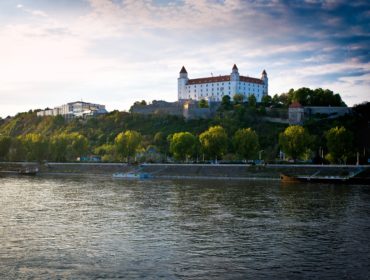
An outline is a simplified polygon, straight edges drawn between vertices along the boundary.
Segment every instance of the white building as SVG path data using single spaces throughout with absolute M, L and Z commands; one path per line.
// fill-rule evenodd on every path
M 80 101 L 76 101 L 78 102 L 73 102 L 69 103 L 56 107 L 53 109 L 48 109 L 37 112 L 37 116 L 54 116 L 61 115 L 66 118 L 81 117 L 93 116 L 95 115 L 108 113 L 107 112 L 105 108 L 105 105 L 96 104 Z
M 257 102 L 261 102 L 261 100 L 264 95 L 268 95 L 268 79 L 266 71 L 263 70 L 261 79 L 244 76 L 239 75 L 237 66 L 234 64 L 231 75 L 228 75 L 193 79 L 188 79 L 188 74 L 184 66 L 182 67 L 178 81 L 178 100 L 199 100 L 203 99 L 211 101 L 221 101 L 223 96 L 227 95 L 232 98 L 236 94 L 240 94 L 244 96 L 245 100 L 251 95 L 255 95 Z

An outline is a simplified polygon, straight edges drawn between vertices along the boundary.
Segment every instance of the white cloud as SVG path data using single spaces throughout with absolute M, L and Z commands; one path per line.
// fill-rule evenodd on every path
M 288 40 L 297 35 L 302 36 L 306 31 L 297 27 L 285 17 L 278 17 L 261 11 L 268 8 L 282 14 L 287 11 L 279 1 L 272 1 L 266 6 L 265 2 L 251 2 L 240 0 L 213 1 L 205 0 L 185 0 L 179 5 L 157 5 L 153 0 L 126 0 L 121 2 L 106 0 L 88 0 L 91 8 L 78 16 L 66 19 L 49 15 L 40 6 L 34 9 L 18 4 L 17 8 L 22 10 L 26 15 L 23 22 L 13 22 L 0 27 L 0 97 L 7 100 L 6 106 L 0 105 L 3 116 L 14 100 L 10 95 L 17 96 L 20 110 L 52 106 L 78 99 L 94 102 L 106 103 L 109 109 L 128 109 L 132 102 L 141 99 L 162 99 L 173 100 L 177 97 L 176 86 L 176 78 L 182 65 L 186 66 L 191 77 L 205 76 L 211 74 L 228 74 L 233 64 L 237 63 L 242 75 L 258 76 L 266 68 L 270 78 L 270 94 L 281 93 L 293 87 L 309 86 L 316 87 L 323 86 L 318 84 L 308 84 L 307 77 L 359 69 L 363 71 L 369 71 L 369 65 L 354 61 L 338 62 L 330 61 L 330 54 L 338 47 L 323 41 L 306 41 Z M 345 94 L 358 83 L 344 79 L 332 86 L 338 87 L 345 83 Z M 368 98 L 361 87 L 362 99 Z M 300 53 L 308 53 L 303 58 Z

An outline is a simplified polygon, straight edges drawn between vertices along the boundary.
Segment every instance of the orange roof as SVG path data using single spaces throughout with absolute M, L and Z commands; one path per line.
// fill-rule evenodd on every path
M 240 81 L 245 82 L 259 84 L 264 84 L 264 82 L 260 79 L 243 76 L 240 76 Z
M 212 83 L 221 82 L 230 81 L 230 75 L 224 75 L 226 76 L 208 77 L 204 78 L 190 79 L 188 80 L 188 84 L 195 84 Z
M 230 81 L 230 75 L 225 75 L 223 76 L 209 77 L 193 79 L 189 79 L 187 84 L 200 84 L 209 83 L 226 82 Z M 260 79 L 242 76 L 240 76 L 240 81 L 245 82 L 259 84 L 264 84 L 262 80 Z

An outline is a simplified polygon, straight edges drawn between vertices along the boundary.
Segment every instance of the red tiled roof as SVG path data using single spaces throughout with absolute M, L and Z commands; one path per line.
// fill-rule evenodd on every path
M 190 79 L 188 80 L 188 84 L 195 84 L 212 83 L 221 82 L 230 81 L 230 75 L 224 75 L 226 76 L 208 77 L 204 78 Z
M 215 83 L 220 82 L 229 82 L 230 80 L 230 75 L 225 75 L 223 76 L 209 77 L 193 79 L 189 79 L 187 84 L 189 85 L 194 84 Z M 264 84 L 262 80 L 255 78 L 240 76 L 240 81 L 245 82 L 259 84 Z
M 264 84 L 264 82 L 260 79 L 243 76 L 240 76 L 240 81 L 245 82 L 259 84 Z
M 303 107 L 298 101 L 294 101 L 289 107 L 290 108 L 302 108 Z

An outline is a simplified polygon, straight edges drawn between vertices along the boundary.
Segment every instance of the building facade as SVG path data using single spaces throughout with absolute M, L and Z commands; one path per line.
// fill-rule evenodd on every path
M 106 114 L 107 112 L 104 105 L 97 104 L 80 101 L 76 101 L 78 102 L 73 102 L 69 103 L 56 107 L 53 109 L 47 109 L 37 112 L 37 116 L 43 117 L 44 116 L 56 116 L 60 115 L 66 118 L 84 117 L 93 116 L 100 114 Z
M 260 79 L 240 75 L 237 66 L 234 64 L 230 75 L 200 78 L 193 79 L 189 79 L 188 74 L 184 66 L 182 68 L 178 80 L 178 101 L 191 100 L 198 100 L 204 99 L 210 101 L 221 101 L 223 96 L 229 95 L 232 99 L 235 94 L 241 94 L 245 100 L 252 95 L 256 96 L 257 102 L 261 102 L 261 100 L 264 95 L 268 95 L 268 79 L 266 71 L 264 69 Z

